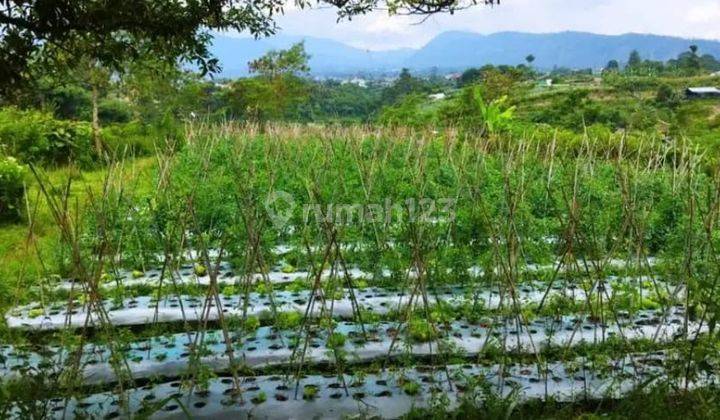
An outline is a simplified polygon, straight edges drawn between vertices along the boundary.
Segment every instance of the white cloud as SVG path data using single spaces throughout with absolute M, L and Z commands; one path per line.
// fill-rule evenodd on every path
M 358 47 L 377 50 L 404 47 L 420 47 L 442 31 L 459 30 L 486 33 L 502 31 L 551 32 L 573 30 L 609 34 L 633 32 L 716 39 L 720 39 L 720 0 L 693 0 L 691 7 L 675 0 L 559 0 L 503 0 L 500 6 L 492 7 L 479 6 L 450 15 L 434 15 L 423 22 L 421 17 L 388 16 L 386 12 L 379 11 L 337 23 L 337 17 L 334 11 L 328 8 L 309 10 L 286 9 L 286 14 L 278 19 L 283 33 L 330 38 Z
M 705 3 L 707 4 L 693 5 L 688 11 L 687 16 L 687 20 L 692 23 L 704 24 L 713 22 L 717 25 L 720 18 L 720 4 L 716 3 Z

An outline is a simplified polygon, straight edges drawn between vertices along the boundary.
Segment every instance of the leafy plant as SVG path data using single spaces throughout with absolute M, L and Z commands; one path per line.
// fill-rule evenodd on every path
M 25 191 L 24 183 L 26 175 L 26 169 L 14 157 L 4 157 L 0 156 L 0 221 L 16 221 L 21 217 L 23 206 L 23 202 Z
M 251 402 L 256 405 L 261 404 L 267 401 L 267 396 L 265 392 L 261 391 L 251 398 Z
M 292 312 L 282 312 L 277 314 L 276 322 L 276 326 L 281 329 L 290 329 L 298 327 L 302 322 L 303 316 L 298 312 L 290 311 Z
M 422 388 L 420 384 L 418 382 L 412 381 L 408 381 L 403 384 L 402 390 L 406 393 L 406 394 L 411 396 L 415 396 L 419 394 Z
M 9 147 L 5 152 L 14 155 L 22 161 L 43 164 L 65 164 L 73 161 L 88 167 L 92 162 L 91 131 L 88 123 L 80 122 L 57 120 L 49 113 L 31 110 L 21 110 L 12 107 L 0 108 L 0 143 Z
M 417 342 L 428 342 L 433 340 L 438 337 L 434 328 L 431 323 L 424 319 L 414 318 L 408 322 L 408 332 L 411 339 Z
M 336 350 L 341 348 L 345 345 L 346 339 L 345 335 L 338 332 L 334 332 L 328 337 L 326 345 L 328 348 Z
M 204 265 L 200 264 L 195 264 L 194 267 L 194 272 L 197 277 L 203 277 L 207 275 L 207 269 Z

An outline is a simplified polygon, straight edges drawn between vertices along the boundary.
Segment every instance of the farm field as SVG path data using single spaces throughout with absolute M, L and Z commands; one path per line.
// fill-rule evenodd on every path
M 568 1 L 431 0 L 211 0 L 0 0 L 0 419 L 143 419 L 411 419 L 694 420 L 720 418 L 720 41 L 717 0 Z
M 703 393 L 715 383 L 716 271 L 718 180 L 707 161 L 684 143 L 619 143 L 614 150 L 588 137 L 579 146 L 497 136 L 468 140 L 448 132 L 442 135 L 420 130 L 319 129 L 276 126 L 261 134 L 249 126 L 231 125 L 191 129 L 185 147 L 146 160 L 119 162 L 87 179 L 64 173 L 38 177 L 36 198 L 58 232 L 43 241 L 58 241 L 55 257 L 43 262 L 47 276 L 6 287 L 4 293 L 15 297 L 5 312 L 2 376 L 14 386 L 43 386 L 45 398 L 14 401 L 5 414 L 22 417 L 44 410 L 52 417 L 181 416 L 270 416 L 279 409 L 310 417 L 361 415 L 391 417 L 456 410 L 476 410 L 551 402 L 569 413 L 606 401 L 663 391 Z M 74 193 L 73 182 L 86 183 L 85 193 Z

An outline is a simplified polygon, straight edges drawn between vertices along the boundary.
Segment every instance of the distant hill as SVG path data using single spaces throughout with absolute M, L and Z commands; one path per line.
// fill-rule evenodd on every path
M 578 32 L 565 32 L 542 34 L 514 32 L 502 32 L 488 35 L 454 31 L 440 34 L 420 49 L 403 49 L 387 51 L 370 51 L 357 48 L 329 39 L 282 35 L 259 40 L 216 36 L 212 50 L 220 60 L 223 67 L 222 76 L 233 77 L 247 75 L 247 62 L 272 49 L 286 48 L 294 43 L 304 39 L 307 51 L 312 55 L 310 66 L 314 75 L 346 75 L 350 74 L 394 72 L 405 66 L 416 71 L 427 71 L 434 68 L 444 71 L 458 70 L 489 64 L 524 64 L 526 55 L 533 54 L 536 58 L 533 66 L 546 69 L 557 67 L 582 68 L 601 68 L 610 60 L 625 61 L 633 49 L 637 49 L 643 58 L 666 61 L 687 50 L 690 44 L 698 45 L 700 54 L 712 54 L 720 59 L 720 41 L 698 40 L 675 37 L 640 34 L 606 35 Z
M 262 55 L 269 50 L 286 48 L 304 39 L 306 50 L 311 55 L 310 66 L 313 74 L 322 75 L 333 75 L 367 73 L 379 73 L 398 70 L 402 68 L 406 60 L 417 52 L 412 49 L 401 49 L 389 51 L 373 51 L 358 49 L 336 41 L 328 39 L 296 36 L 279 35 L 273 37 L 256 40 L 249 38 L 235 38 L 223 36 L 216 36 L 212 48 L 213 54 L 219 58 L 223 68 L 222 77 L 233 77 L 244 76 L 248 74 L 248 62 Z
M 533 65 L 542 68 L 562 67 L 579 68 L 600 68 L 606 65 L 609 60 L 615 59 L 621 61 L 626 60 L 633 49 L 638 50 L 644 59 L 666 61 L 689 49 L 689 45 L 694 44 L 698 45 L 700 54 L 708 53 L 720 57 L 720 41 L 696 40 L 654 35 L 630 34 L 612 36 L 578 32 L 565 32 L 545 34 L 536 34 L 513 32 L 504 32 L 487 35 L 464 32 L 446 32 L 439 35 L 410 57 L 404 64 L 409 67 L 417 69 L 428 68 L 444 62 L 443 66 L 461 68 L 483 65 L 487 63 L 498 64 L 519 64 L 525 62 L 525 57 L 531 53 L 537 58 Z

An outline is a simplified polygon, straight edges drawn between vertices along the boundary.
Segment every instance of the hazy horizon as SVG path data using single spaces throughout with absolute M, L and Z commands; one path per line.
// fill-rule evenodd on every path
M 575 30 L 541 31 L 509 30 L 504 30 L 486 33 L 468 30 L 458 30 L 453 29 L 445 31 L 441 31 L 424 43 L 418 46 L 402 46 L 382 49 L 376 48 L 366 48 L 357 46 L 350 43 L 335 39 L 331 37 L 324 37 L 312 35 L 289 33 L 284 32 L 280 30 L 275 34 L 266 38 L 259 38 L 259 40 L 276 37 L 281 37 L 285 36 L 294 38 L 298 37 L 308 39 L 320 39 L 337 41 L 354 48 L 365 49 L 370 51 L 383 52 L 402 50 L 418 50 L 423 48 L 436 37 L 444 33 L 453 32 L 468 33 L 486 36 L 490 36 L 505 33 L 522 33 L 538 35 L 545 35 L 563 33 L 584 33 L 603 36 L 617 36 L 630 35 L 653 36 L 681 38 L 690 40 L 707 41 L 720 41 L 720 37 L 716 38 L 708 38 L 647 32 L 639 32 L 631 31 L 614 34 L 607 34 L 598 32 Z M 239 34 L 231 32 L 215 32 L 214 36 L 220 36 L 243 39 L 251 39 L 252 37 L 243 34 Z
M 386 12 L 378 11 L 337 23 L 337 15 L 330 9 L 299 10 L 293 6 L 287 7 L 285 15 L 278 17 L 279 34 L 333 39 L 354 47 L 371 50 L 388 50 L 402 48 L 420 48 L 441 32 L 452 31 L 465 31 L 486 34 L 510 31 L 537 33 L 548 33 L 568 31 L 588 32 L 605 35 L 615 35 L 633 33 L 674 36 L 687 38 L 720 40 L 720 0 L 699 0 L 688 6 L 680 6 L 671 0 L 635 0 L 631 2 L 620 0 L 546 0 L 539 8 L 534 0 L 504 0 L 500 6 L 488 7 L 480 5 L 459 11 L 453 15 L 434 15 L 421 22 L 421 18 L 416 16 L 388 16 Z M 243 34 L 228 34 L 235 37 Z

